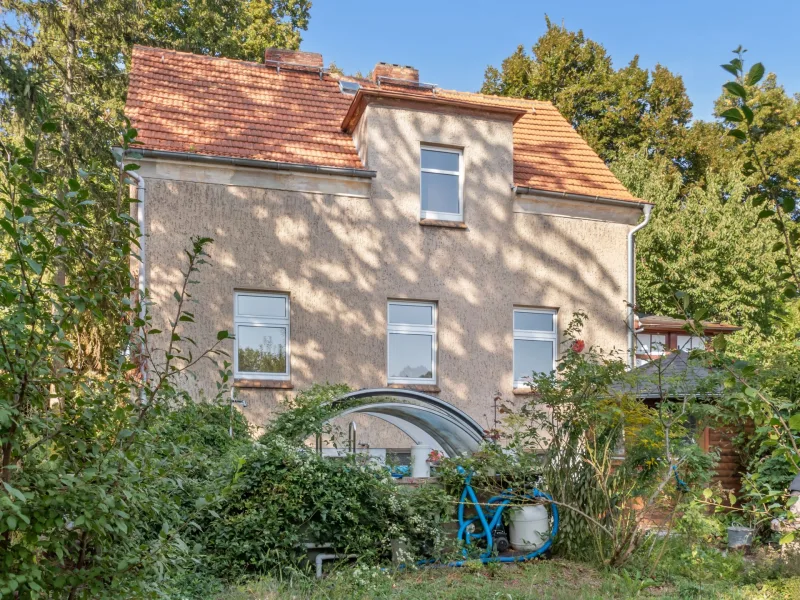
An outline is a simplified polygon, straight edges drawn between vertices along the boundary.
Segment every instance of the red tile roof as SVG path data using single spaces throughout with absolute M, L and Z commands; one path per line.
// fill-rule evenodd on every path
M 256 63 L 208 57 L 159 49 L 134 46 L 126 112 L 139 133 L 138 140 L 148 149 L 337 167 L 363 168 L 350 135 L 342 132 L 339 125 L 352 99 L 339 92 L 338 82 L 327 75 L 320 79 L 319 70 L 282 70 Z
M 255 63 L 202 56 L 139 46 L 134 46 L 126 113 L 139 131 L 139 142 L 147 149 L 336 167 L 363 169 L 351 136 L 340 128 L 353 98 L 339 92 L 338 77 L 315 70 L 292 70 Z M 519 110 L 521 115 L 514 124 L 514 185 L 549 191 L 636 201 L 598 156 L 550 103 L 436 89 L 432 94 L 440 99 L 485 106 Z

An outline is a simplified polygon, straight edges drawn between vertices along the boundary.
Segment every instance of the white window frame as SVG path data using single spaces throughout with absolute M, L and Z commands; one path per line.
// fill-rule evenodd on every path
M 460 222 L 464 222 L 464 195 L 463 191 L 464 185 L 464 158 L 462 149 L 451 148 L 431 145 L 423 144 L 420 147 L 419 163 L 420 169 L 420 193 L 419 197 L 420 207 L 420 219 L 444 220 Z M 422 209 L 422 172 L 439 174 L 454 175 L 458 175 L 458 202 L 459 210 L 458 214 L 432 211 Z M 458 171 L 423 168 L 422 163 L 422 151 L 424 150 L 455 154 L 459 157 L 459 167 Z
M 435 385 L 437 380 L 438 345 L 437 336 L 437 324 L 438 314 L 436 302 L 401 300 L 390 300 L 387 304 L 387 326 L 386 349 L 386 370 L 388 383 L 424 385 Z M 389 376 L 389 371 L 391 347 L 390 334 L 423 334 L 432 336 L 432 345 L 431 350 L 432 362 L 432 378 L 406 378 Z M 392 305 L 409 306 L 427 306 L 432 308 L 432 325 L 393 324 L 390 321 L 390 310 Z
M 512 313 L 512 327 L 513 331 L 512 352 L 513 356 L 512 373 L 512 379 L 517 372 L 516 365 L 516 353 L 513 348 L 514 342 L 518 340 L 549 341 L 553 344 L 553 364 L 552 369 L 555 370 L 558 354 L 558 321 L 557 317 L 558 313 L 556 309 L 547 309 L 518 307 L 514 307 Z M 517 313 L 525 313 L 544 314 L 552 316 L 552 331 L 528 330 L 516 329 L 514 326 L 514 318 Z M 529 387 L 529 380 L 525 379 L 519 380 L 513 379 L 513 385 L 514 389 L 525 388 Z
M 705 349 L 706 341 L 703 337 L 695 335 L 683 334 L 678 334 L 676 337 L 676 349 L 680 351 L 690 352 L 695 349 Z M 683 344 L 681 342 L 681 337 L 685 340 Z M 695 345 L 698 341 L 700 345 Z
M 243 379 L 273 380 L 286 381 L 290 380 L 291 370 L 290 301 L 289 293 L 258 292 L 248 291 L 234 291 L 234 343 L 233 356 L 234 378 Z M 240 325 L 260 327 L 281 328 L 285 329 L 286 347 L 286 373 L 239 372 L 238 361 L 238 329 Z M 285 300 L 285 318 L 245 315 L 239 314 L 238 299 L 243 296 L 253 296 L 267 298 L 277 298 Z
M 646 356 L 663 356 L 669 352 L 669 336 L 665 333 L 644 333 L 640 334 L 636 334 L 636 354 Z M 661 345 L 660 349 L 653 349 L 654 344 L 653 339 L 654 335 L 656 337 L 663 338 L 663 342 L 660 341 L 654 342 Z M 644 340 L 648 340 L 645 348 Z

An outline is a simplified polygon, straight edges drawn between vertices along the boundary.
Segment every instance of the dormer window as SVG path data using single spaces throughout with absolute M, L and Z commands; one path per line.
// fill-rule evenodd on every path
M 430 146 L 421 146 L 420 177 L 421 218 L 438 220 L 463 221 L 463 185 L 464 175 L 463 154 L 462 150 Z

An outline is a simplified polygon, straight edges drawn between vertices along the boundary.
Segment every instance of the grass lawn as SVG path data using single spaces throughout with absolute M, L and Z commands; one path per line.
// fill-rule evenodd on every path
M 377 569 L 344 567 L 321 582 L 281 582 L 274 580 L 259 580 L 229 590 L 216 598 L 230 600 L 322 599 L 339 600 L 351 599 L 466 600 L 490 599 L 513 600 L 587 600 L 605 598 L 652 598 L 669 599 L 688 598 L 744 600 L 800 599 L 800 577 L 786 577 L 753 584 L 736 584 L 708 573 L 703 583 L 678 577 L 669 582 L 643 582 L 636 575 L 623 571 L 602 571 L 585 564 L 558 559 L 519 565 L 477 565 L 456 569 L 441 568 L 391 574 Z

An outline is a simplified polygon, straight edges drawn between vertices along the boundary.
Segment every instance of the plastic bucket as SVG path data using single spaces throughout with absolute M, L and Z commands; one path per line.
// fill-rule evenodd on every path
M 548 540 L 550 533 L 550 518 L 546 507 L 542 505 L 529 505 L 510 509 L 509 516 L 510 525 L 509 538 L 511 545 L 515 550 L 530 551 L 539 549 Z
M 430 477 L 430 463 L 427 461 L 432 450 L 431 446 L 423 444 L 417 444 L 411 448 L 411 477 L 418 478 Z

